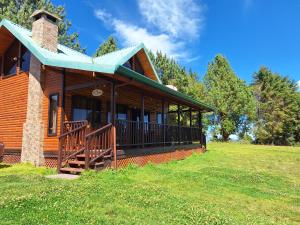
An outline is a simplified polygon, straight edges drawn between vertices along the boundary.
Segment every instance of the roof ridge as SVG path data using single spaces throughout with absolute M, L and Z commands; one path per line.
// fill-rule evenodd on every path
M 66 48 L 68 48 L 68 50 L 75 52 L 83 56 L 90 58 L 92 58 L 92 57 L 86 54 L 71 48 L 65 45 L 59 43 L 57 44 Z
M 93 57 L 94 59 L 98 59 L 104 57 L 104 56 L 108 56 L 108 55 L 116 53 L 122 51 L 127 50 L 131 48 L 136 48 L 142 44 L 141 42 L 140 44 L 129 46 L 125 48 L 119 49 L 109 53 L 107 53 L 103 55 L 97 57 Z

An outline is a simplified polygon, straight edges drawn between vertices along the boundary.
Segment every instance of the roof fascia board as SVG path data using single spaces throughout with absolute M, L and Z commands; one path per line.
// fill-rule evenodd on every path
M 150 58 L 148 51 L 144 45 L 143 43 L 143 49 L 147 57 L 152 69 L 153 70 L 156 77 L 159 83 L 162 84 L 162 82 L 158 75 L 156 70 L 151 59 Z

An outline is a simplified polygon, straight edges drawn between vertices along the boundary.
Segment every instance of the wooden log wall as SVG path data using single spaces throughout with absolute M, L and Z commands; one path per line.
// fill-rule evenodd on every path
M 4 142 L 5 146 L 5 149 L 9 149 L 21 151 L 22 143 L 23 127 L 26 117 L 27 104 L 28 88 L 28 73 L 23 72 L 18 74 L 18 70 L 16 75 L 10 76 L 1 80 L 0 81 L 0 142 Z

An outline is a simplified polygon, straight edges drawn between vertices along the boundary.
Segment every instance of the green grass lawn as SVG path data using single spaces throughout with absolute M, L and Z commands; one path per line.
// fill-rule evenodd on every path
M 209 151 L 201 155 L 194 155 L 185 160 L 158 165 L 148 165 L 142 168 L 138 168 L 133 166 L 116 172 L 111 170 L 99 173 L 87 172 L 76 181 L 47 179 L 42 175 L 54 173 L 56 171 L 42 168 L 34 168 L 28 165 L 19 165 L 8 167 L 0 164 L 0 224 L 300 224 L 300 147 L 278 147 L 235 144 L 212 143 L 208 145 Z

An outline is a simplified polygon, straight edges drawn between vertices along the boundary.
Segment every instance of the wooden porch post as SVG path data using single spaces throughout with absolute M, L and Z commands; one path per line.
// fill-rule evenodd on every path
M 203 137 L 202 128 L 202 116 L 201 111 L 198 111 L 198 124 L 200 132 L 200 144 L 202 148 L 203 144 L 203 138 L 202 135 Z
M 190 107 L 189 111 L 189 115 L 190 127 L 192 127 L 192 109 Z
M 178 107 L 177 112 L 177 116 L 178 122 L 177 120 L 178 124 L 178 136 L 179 134 L 178 143 L 180 146 L 181 142 L 181 123 L 180 119 L 181 115 L 181 108 L 179 103 L 177 106 Z
M 142 133 L 141 135 L 142 141 L 141 139 L 142 143 L 142 148 L 144 148 L 144 96 L 142 93 L 141 98 L 141 108 L 140 115 L 141 129 Z
M 65 113 L 65 80 L 66 72 L 65 67 L 62 72 L 61 89 L 61 131 L 60 131 L 62 135 L 64 133 L 64 129 Z
M 66 72 L 64 67 L 62 72 L 61 87 L 61 115 L 60 134 L 62 135 L 64 132 L 64 128 L 65 110 L 65 74 Z M 59 143 L 58 160 L 57 169 L 59 174 L 61 168 L 62 160 L 62 153 L 61 155 L 62 147 L 62 143 Z
M 112 142 L 114 158 L 114 168 L 117 169 L 117 157 L 116 140 L 116 96 L 115 94 L 116 86 L 114 81 L 111 86 L 111 113 L 112 131 Z
M 161 112 L 162 119 L 161 119 L 163 131 L 163 146 L 165 146 L 165 102 L 166 101 L 162 100 L 162 111 L 161 109 L 162 114 Z
M 193 144 L 192 135 L 192 127 L 191 129 L 192 125 L 192 108 L 190 108 L 189 111 L 189 119 L 190 125 L 189 123 L 190 127 L 189 131 L 190 137 L 189 136 L 190 139 L 191 144 Z

